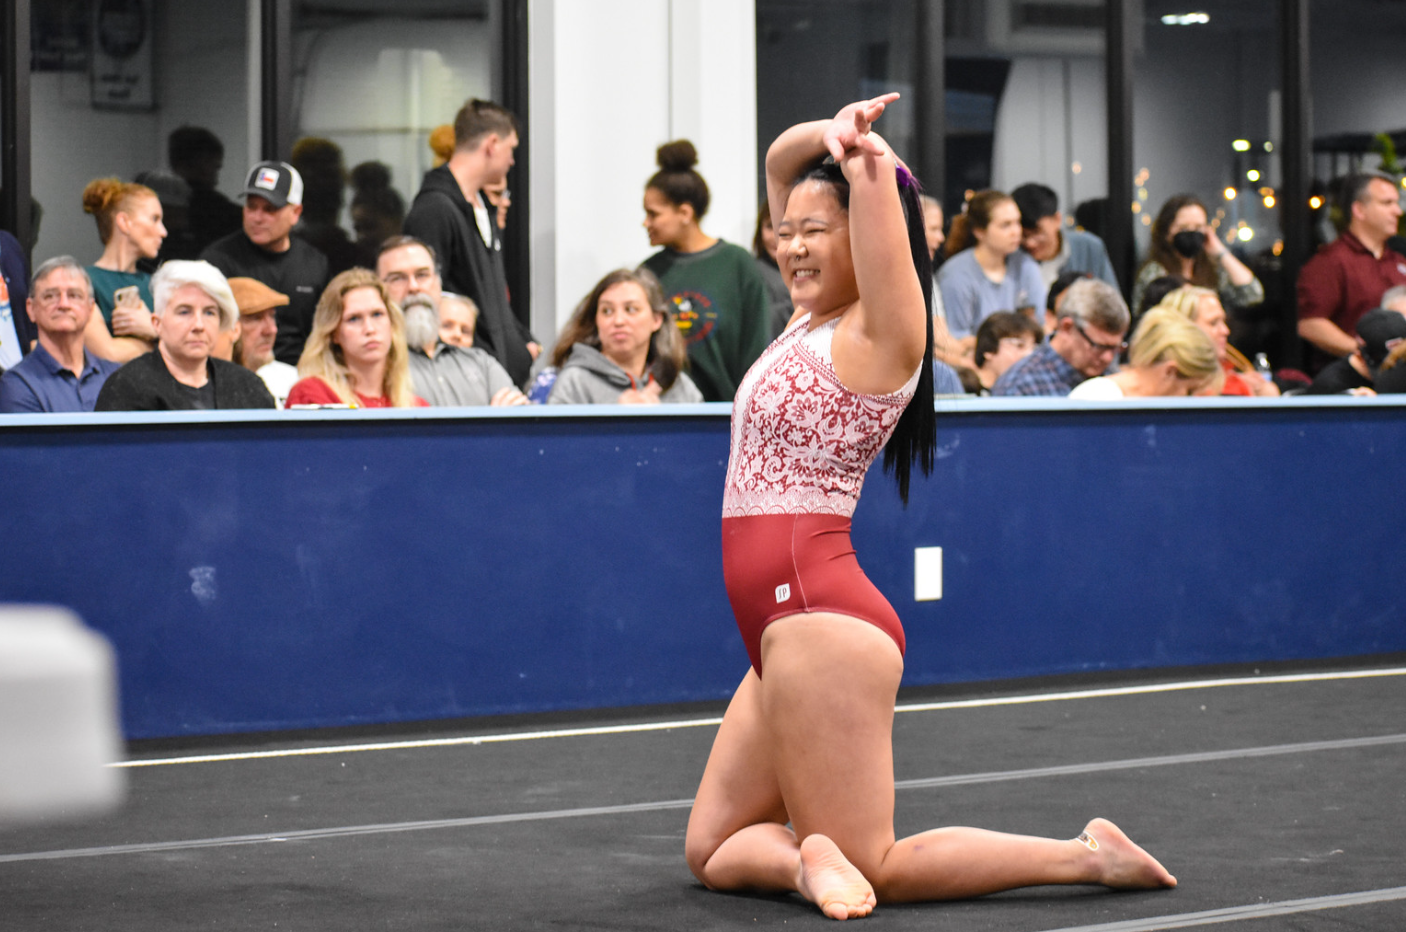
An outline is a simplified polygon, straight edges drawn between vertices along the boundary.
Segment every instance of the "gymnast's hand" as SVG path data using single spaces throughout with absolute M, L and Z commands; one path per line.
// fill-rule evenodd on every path
M 850 104 L 840 110 L 823 133 L 822 141 L 826 149 L 837 162 L 841 162 L 848 153 L 856 150 L 881 156 L 887 153 L 887 147 L 881 139 L 869 132 L 871 127 L 889 104 L 901 96 L 895 91 L 875 98 Z

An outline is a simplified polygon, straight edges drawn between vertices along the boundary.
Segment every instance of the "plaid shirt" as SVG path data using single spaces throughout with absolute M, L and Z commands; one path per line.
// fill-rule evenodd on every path
M 1088 378 L 1075 369 L 1045 341 L 1030 354 L 1010 367 L 996 382 L 992 390 L 993 396 L 1067 396 L 1074 387 Z

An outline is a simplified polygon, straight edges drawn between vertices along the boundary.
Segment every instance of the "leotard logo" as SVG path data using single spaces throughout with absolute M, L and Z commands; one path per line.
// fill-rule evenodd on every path
M 686 343 L 691 346 L 708 338 L 716 325 L 718 313 L 711 300 L 707 295 L 694 291 L 682 291 L 671 297 L 675 308 L 675 318 L 678 328 Z
M 790 599 L 791 591 L 789 584 L 783 584 L 775 588 L 776 603 L 780 604 Z

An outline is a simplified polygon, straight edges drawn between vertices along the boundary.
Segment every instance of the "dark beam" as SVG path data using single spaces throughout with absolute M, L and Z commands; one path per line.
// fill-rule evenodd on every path
M 1309 256 L 1311 245 L 1311 210 L 1308 204 L 1312 162 L 1310 113 L 1309 66 L 1309 0 L 1281 0 L 1282 139 L 1276 143 L 1280 148 L 1281 180 L 1280 205 L 1284 248 L 1280 259 L 1284 298 L 1281 311 L 1279 353 L 1273 361 L 1276 367 L 1301 367 L 1301 343 L 1297 335 L 1296 283 L 1299 271 Z
M 292 0 L 261 0 L 261 156 L 266 160 L 288 160 L 293 142 L 292 107 Z
M 529 29 L 527 0 L 503 0 L 501 22 L 502 104 L 517 116 L 522 131 L 509 181 L 512 198 L 511 215 L 504 233 L 504 261 L 513 312 L 526 325 L 531 326 L 530 306 L 531 286 L 529 210 L 530 202 L 531 139 L 526 132 L 529 114 Z M 551 339 L 551 334 L 536 334 L 539 339 Z
M 945 0 L 920 0 L 915 6 L 915 34 L 917 38 L 914 113 L 917 130 L 915 136 L 914 168 L 928 193 L 941 202 L 945 188 L 945 150 L 946 142 L 945 107 Z
M 1115 0 L 1105 2 L 1108 190 L 1107 226 L 1105 240 L 1109 255 L 1125 296 L 1130 293 L 1135 270 L 1134 216 L 1131 212 L 1133 184 L 1133 134 L 1132 101 L 1133 52 L 1139 23 L 1131 15 L 1130 4 Z
M 32 198 L 30 98 L 30 0 L 3 0 L 3 18 L 0 22 L 0 94 L 0 180 L 3 195 L 0 199 L 0 228 L 9 231 L 28 249 L 33 235 L 31 203 Z M 27 266 L 31 257 L 26 256 Z

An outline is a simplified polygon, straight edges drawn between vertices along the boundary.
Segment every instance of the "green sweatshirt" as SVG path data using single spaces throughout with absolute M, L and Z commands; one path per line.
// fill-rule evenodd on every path
M 767 288 L 749 251 L 721 240 L 703 251 L 685 254 L 666 248 L 647 259 L 642 265 L 660 279 L 667 299 L 687 344 L 691 378 L 708 401 L 731 401 L 745 373 L 771 340 Z

